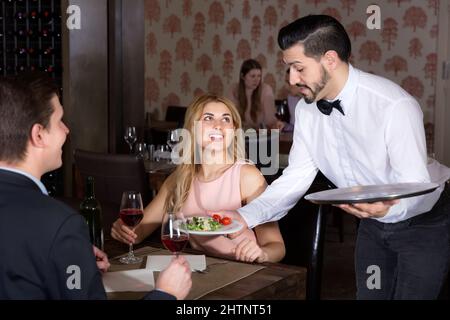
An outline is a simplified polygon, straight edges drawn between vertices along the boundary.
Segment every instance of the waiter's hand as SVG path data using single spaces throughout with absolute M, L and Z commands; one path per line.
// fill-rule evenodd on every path
M 354 215 L 359 218 L 380 218 L 385 216 L 391 207 L 399 202 L 399 200 L 391 200 L 387 201 L 382 201 L 371 203 L 365 203 L 347 204 L 335 205 L 350 214 Z
M 237 237 L 243 233 L 247 228 L 248 230 L 248 226 L 246 222 L 238 212 L 233 210 L 234 211 L 227 210 L 223 210 L 221 211 L 208 211 L 206 212 L 208 216 L 213 217 L 214 215 L 218 215 L 222 218 L 227 217 L 231 218 L 231 220 L 235 220 L 240 222 L 243 226 L 242 229 L 235 233 L 229 234 L 228 237 L 232 239 Z

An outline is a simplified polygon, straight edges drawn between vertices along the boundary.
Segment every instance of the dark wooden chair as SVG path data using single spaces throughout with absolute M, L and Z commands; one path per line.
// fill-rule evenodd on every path
M 184 120 L 187 108 L 188 107 L 182 106 L 176 106 L 170 105 L 172 106 L 168 106 L 166 112 L 165 121 L 173 122 L 177 122 L 178 124 L 178 128 L 182 128 L 184 124 Z
M 279 133 L 275 134 L 271 130 L 267 130 L 263 135 L 261 131 L 259 131 L 255 134 L 245 136 L 245 146 L 246 158 L 255 164 L 255 166 L 265 175 L 276 176 L 280 175 L 278 158 L 279 152 Z
M 75 174 L 76 186 L 77 189 L 83 188 L 86 177 L 91 176 L 95 178 L 95 195 L 99 202 L 108 208 L 103 214 L 103 222 L 105 232 L 109 232 L 111 225 L 118 217 L 121 198 L 123 191 L 130 190 L 139 191 L 142 196 L 144 207 L 151 201 L 151 191 L 149 186 L 149 182 L 142 159 L 128 155 L 101 153 L 86 151 L 77 149 L 74 153 L 76 176 Z
M 167 142 L 168 133 L 172 130 L 178 128 L 182 128 L 184 124 L 184 120 L 187 108 L 183 106 L 168 106 L 166 112 L 165 118 L 163 122 L 159 121 L 151 121 L 148 127 L 145 127 L 144 132 L 144 141 L 148 144 L 166 144 Z M 165 123 L 168 126 L 164 126 Z M 163 126 L 160 125 L 163 124 Z
M 326 218 L 331 212 L 331 206 L 319 206 L 308 201 L 302 198 L 289 212 L 286 216 L 282 218 L 279 222 L 280 229 L 284 239 L 286 247 L 286 255 L 282 262 L 288 264 L 303 266 L 307 268 L 307 278 L 306 299 L 311 300 L 320 300 L 323 259 Z M 331 188 L 332 184 L 319 172 L 306 194 L 321 191 Z

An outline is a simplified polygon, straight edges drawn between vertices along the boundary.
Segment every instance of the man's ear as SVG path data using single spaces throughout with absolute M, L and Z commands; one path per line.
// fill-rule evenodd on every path
M 46 146 L 44 139 L 45 132 L 45 128 L 40 124 L 36 123 L 32 127 L 30 135 L 30 141 L 31 145 L 37 148 L 42 148 Z
M 326 65 L 328 70 L 332 70 L 336 69 L 340 60 L 338 55 L 336 51 L 332 50 L 328 50 L 323 56 L 322 58 L 322 62 Z

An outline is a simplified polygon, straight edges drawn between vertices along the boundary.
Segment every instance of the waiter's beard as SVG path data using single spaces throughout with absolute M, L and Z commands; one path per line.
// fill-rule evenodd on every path
M 304 99 L 306 103 L 310 104 L 316 101 L 317 95 L 321 92 L 328 82 L 330 78 L 328 73 L 324 67 L 322 65 L 321 70 L 321 77 L 319 82 L 313 84 L 314 90 L 310 87 L 305 85 L 301 85 L 297 84 L 298 87 L 303 88 L 307 88 L 312 93 L 308 94 L 304 94 L 300 93 L 300 96 Z

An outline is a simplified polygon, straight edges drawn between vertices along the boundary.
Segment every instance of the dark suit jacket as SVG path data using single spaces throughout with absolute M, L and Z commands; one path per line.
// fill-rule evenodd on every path
M 97 267 L 86 223 L 81 215 L 62 203 L 42 193 L 36 184 L 26 176 L 0 169 L 0 299 L 106 299 L 106 294 L 102 283 L 101 274 Z M 174 296 L 158 291 L 153 291 L 146 295 L 145 299 L 174 299 Z

